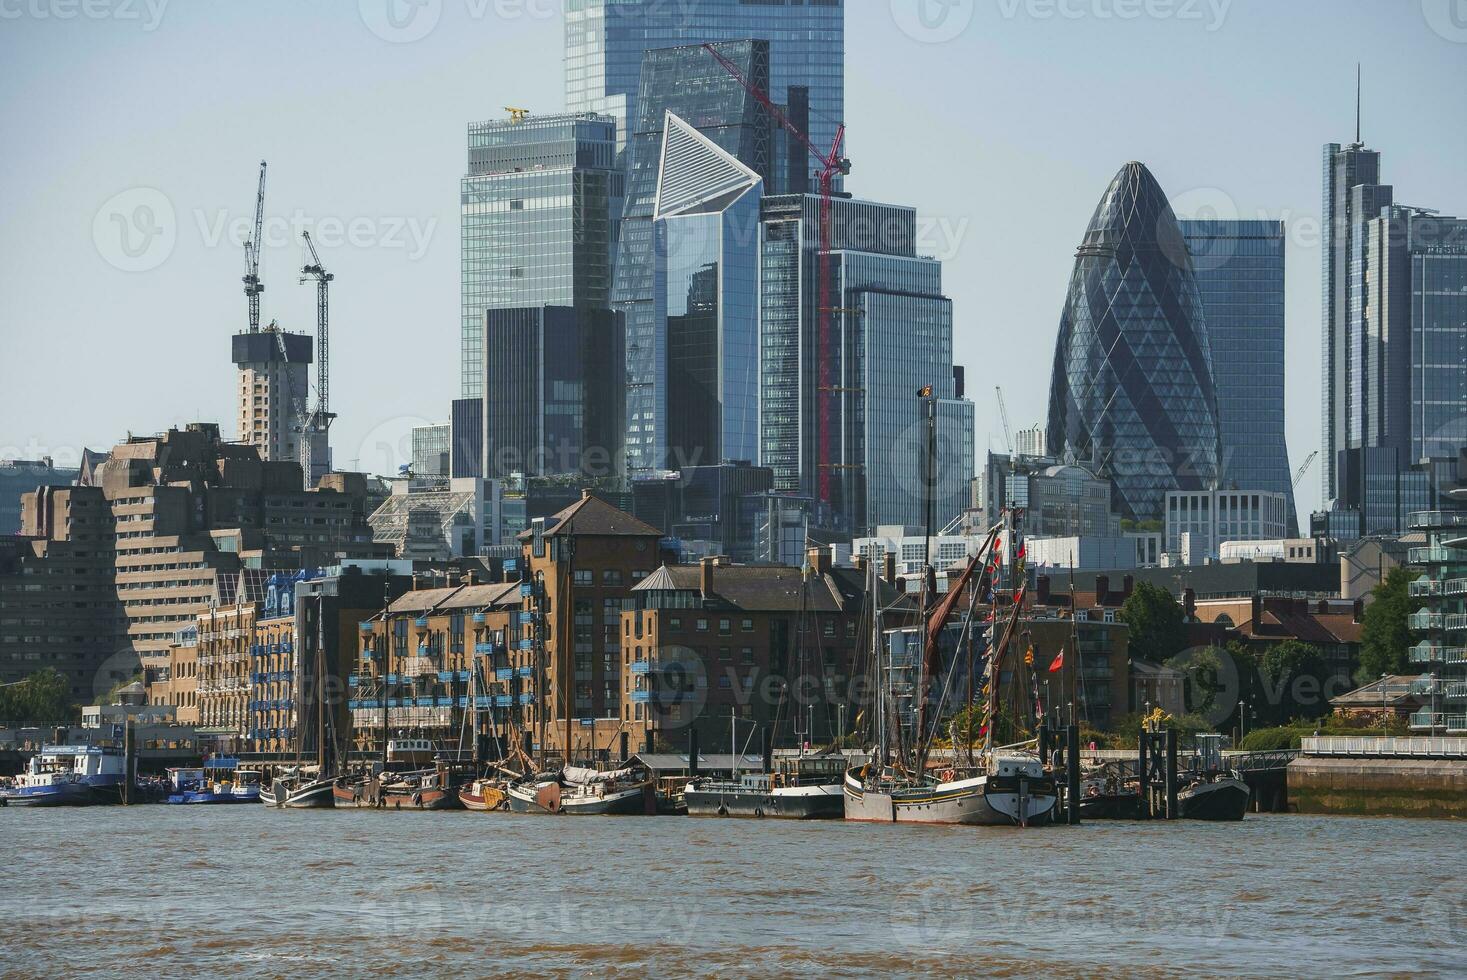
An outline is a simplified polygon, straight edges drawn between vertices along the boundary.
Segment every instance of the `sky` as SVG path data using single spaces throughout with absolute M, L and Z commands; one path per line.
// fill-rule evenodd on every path
M 557 0 L 0 0 L 0 59 L 8 83 L 0 124 L 0 457 L 52 455 L 61 464 L 126 437 L 205 419 L 234 435 L 230 336 L 246 325 L 241 241 L 253 211 L 258 161 L 269 161 L 263 312 L 290 330 L 314 329 L 314 287 L 298 283 L 301 229 L 316 237 L 332 283 L 332 439 L 337 466 L 391 474 L 406 459 L 409 428 L 446 419 L 459 382 L 458 196 L 468 121 L 502 117 L 510 104 L 545 114 L 563 109 L 562 18 Z M 1383 153 L 1383 172 L 1401 202 L 1467 214 L 1467 0 L 848 0 L 846 57 L 849 190 L 863 198 L 917 206 L 923 225 L 920 250 L 944 259 L 946 290 L 955 302 L 955 352 L 977 407 L 979 450 L 1005 446 L 994 387 L 1001 383 L 1014 429 L 1044 420 L 1055 334 L 1076 247 L 1102 190 L 1125 161 L 1144 161 L 1183 215 L 1283 219 L 1287 225 L 1287 434 L 1295 467 L 1320 445 L 1320 147 L 1353 139 L 1355 62 L 1363 65 L 1363 141 Z M 1299 486 L 1301 514 L 1319 506 L 1318 463 Z

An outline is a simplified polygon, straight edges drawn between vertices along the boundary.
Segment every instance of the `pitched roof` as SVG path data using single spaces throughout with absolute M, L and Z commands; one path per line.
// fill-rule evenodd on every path
M 802 607 L 811 612 L 851 611 L 865 601 L 864 577 L 854 569 L 834 568 L 827 573 L 811 573 L 808 592 L 803 587 L 803 570 L 792 566 L 772 565 L 719 565 L 713 569 L 711 599 L 721 602 L 725 608 L 754 612 L 798 612 Z M 664 591 L 701 591 L 702 570 L 699 565 L 664 565 L 632 588 L 633 592 Z M 883 582 L 882 601 L 885 606 L 896 600 L 896 592 Z
M 459 609 L 482 608 L 509 603 L 519 605 L 519 582 L 485 584 L 416 590 L 405 593 L 393 602 L 389 608 L 392 613 L 416 613 L 425 614 L 441 609 Z
M 569 534 L 584 536 L 637 536 L 662 537 L 661 531 L 588 492 L 582 498 L 546 520 L 546 536 Z M 527 540 L 533 536 L 532 530 L 519 533 L 519 540 Z

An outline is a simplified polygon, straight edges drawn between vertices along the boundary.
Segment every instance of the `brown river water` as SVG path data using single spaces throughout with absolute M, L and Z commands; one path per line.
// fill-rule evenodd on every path
M 543 817 L 461 812 L 277 811 L 241 806 L 0 810 L 0 976 L 336 976 L 340 975 L 741 976 L 1296 976 L 1467 976 L 1467 825 L 1451 822 L 1251 815 L 1242 824 L 1112 823 L 1030 830 L 788 823 L 666 817 Z

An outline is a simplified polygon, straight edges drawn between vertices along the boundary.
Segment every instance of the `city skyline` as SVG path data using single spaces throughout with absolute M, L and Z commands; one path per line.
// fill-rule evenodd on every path
M 298 84 L 263 73 L 257 90 L 241 92 L 228 80 L 231 50 L 218 51 L 218 78 L 191 94 L 154 86 L 144 117 L 137 82 L 124 72 L 114 92 L 82 105 L 64 80 L 39 96 L 42 64 L 64 70 L 77 58 L 144 58 L 155 43 L 175 70 L 194 56 L 183 49 L 237 28 L 246 39 L 263 26 L 231 12 L 205 26 L 176 9 L 155 26 L 18 21 L 0 46 L 22 77 L 21 95 L 4 110 L 6 130 L 21 132 L 20 151 L 3 165 L 17 206 L 1 257 L 14 277 L 3 303 L 8 349 L 0 405 L 11 420 L 0 446 L 24 457 L 104 447 L 131 428 L 161 429 L 196 417 L 230 426 L 229 365 L 217 352 L 245 318 L 237 298 L 240 251 L 227 234 L 249 212 L 255 162 L 270 159 L 264 313 L 293 331 L 310 329 L 312 290 L 294 283 L 300 264 L 290 218 L 298 207 L 338 279 L 332 299 L 336 331 L 333 447 L 337 464 L 392 473 L 381 444 L 401 463 L 411 425 L 446 419 L 452 386 L 386 384 L 377 378 L 380 353 L 411 358 L 421 376 L 452 377 L 456 365 L 457 209 L 448 188 L 461 178 L 463 126 L 517 103 L 545 116 L 563 108 L 558 59 L 534 63 L 563 45 L 557 17 L 475 22 L 494 46 L 473 51 L 446 8 L 437 29 L 413 43 L 391 44 L 359 21 L 318 12 L 270 15 L 278 23 L 341 30 L 356 57 L 375 57 L 376 100 L 350 96 L 328 77 L 320 80 L 330 125 L 300 103 Z M 1464 75 L 1463 46 L 1421 20 L 1356 12 L 1325 24 L 1321 4 L 1281 13 L 1238 3 L 1215 31 L 1177 19 L 1069 19 L 977 13 L 960 36 L 944 41 L 879 9 L 847 11 L 846 106 L 855 168 L 847 186 L 858 197 L 915 204 L 924 222 L 925 250 L 944 259 L 954 307 L 954 360 L 972 365 L 1001 344 L 1013 367 L 1003 383 L 1018 428 L 1043 419 L 1046 369 L 1075 241 L 1108 175 L 1126 159 L 1139 159 L 1156 173 L 1179 215 L 1283 219 L 1288 246 L 1288 442 L 1294 467 L 1319 443 L 1318 147 L 1353 133 L 1353 60 L 1365 61 L 1364 141 L 1390 158 L 1390 179 L 1404 200 L 1452 213 L 1467 211 L 1449 161 L 1462 159 L 1463 134 L 1430 126 L 1399 98 L 1405 64 L 1387 41 L 1409 46 L 1412 84 L 1451 85 Z M 1056 135 L 1014 126 L 1015 107 L 921 98 L 973 65 L 980 92 L 997 91 L 1004 74 L 1048 44 L 1061 53 L 1088 35 L 1094 43 L 1148 46 L 1157 60 L 1147 68 L 1190 83 L 1191 110 L 1158 117 L 1188 124 L 1097 136 L 1097 127 L 1052 103 L 1071 66 L 1049 64 L 1017 102 L 1072 135 L 1066 154 L 1051 153 Z M 1217 85 L 1204 91 L 1184 53 L 1207 48 L 1209 62 L 1263 63 L 1278 44 L 1256 32 L 1312 26 L 1328 33 L 1348 26 L 1374 42 L 1369 52 L 1335 47 L 1324 61 L 1293 40 L 1293 54 L 1329 79 L 1296 69 L 1289 88 Z M 109 222 L 161 202 L 174 239 L 160 262 L 154 249 L 128 256 Z M 1273 99 L 1295 107 L 1276 149 L 1203 155 L 1201 146 L 1260 120 L 1282 121 Z M 1003 441 L 988 376 L 968 385 L 978 410 L 979 454 Z M 103 414 L 90 399 L 56 398 L 54 378 L 46 365 L 112 398 Z M 167 385 L 108 386 L 108 370 L 148 364 Z M 893 84 L 866 66 L 882 44 L 910 84 Z M 134 131 L 94 115 L 131 97 Z M 72 126 L 91 127 L 103 166 L 83 158 Z M 239 46 L 283 69 L 300 51 L 287 42 L 278 51 Z M 1301 514 L 1318 500 L 1319 464 L 1298 490 Z M 466 94 L 450 82 L 493 63 L 497 70 Z M 61 360 L 78 342 L 97 355 L 75 365 Z M 933 141 L 891 139 L 925 125 Z M 359 129 L 380 158 L 346 138 Z M 108 30 L 129 43 L 97 50 Z M 972 161 L 972 169 L 936 163 L 954 157 Z M 1153 91 L 1150 110 L 1176 96 Z M 218 105 L 214 118 L 198 118 L 204 104 Z M 986 182 L 1010 189 L 985 196 Z

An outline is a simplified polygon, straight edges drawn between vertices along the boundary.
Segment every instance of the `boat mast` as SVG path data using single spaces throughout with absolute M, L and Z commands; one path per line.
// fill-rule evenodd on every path
M 869 589 L 872 623 L 872 663 L 876 672 L 877 702 L 877 736 L 876 743 L 878 770 L 886 765 L 889 757 L 887 742 L 887 686 L 890 680 L 882 648 L 881 615 L 879 576 L 875 560 L 875 550 L 873 549 L 869 572 Z

